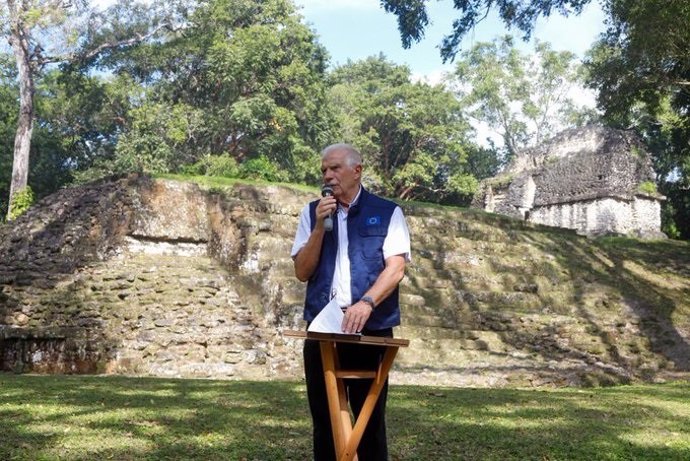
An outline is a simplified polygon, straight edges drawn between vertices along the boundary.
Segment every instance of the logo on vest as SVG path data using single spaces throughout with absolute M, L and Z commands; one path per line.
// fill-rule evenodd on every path
M 372 216 L 367 218 L 366 223 L 367 226 L 373 226 L 380 225 L 381 223 L 381 217 L 379 216 Z

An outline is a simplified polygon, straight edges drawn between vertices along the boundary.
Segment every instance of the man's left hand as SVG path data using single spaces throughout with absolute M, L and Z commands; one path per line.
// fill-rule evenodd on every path
M 352 334 L 360 333 L 373 311 L 373 309 L 370 304 L 360 301 L 348 307 L 345 312 L 342 327 L 343 333 Z

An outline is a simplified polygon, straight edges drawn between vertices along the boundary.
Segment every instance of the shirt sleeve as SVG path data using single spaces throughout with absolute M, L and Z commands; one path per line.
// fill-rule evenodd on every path
M 294 258 L 297 254 L 307 242 L 311 233 L 311 226 L 309 208 L 308 204 L 301 210 L 300 218 L 296 233 L 291 252 L 291 257 Z
M 383 253 L 384 259 L 396 255 L 404 255 L 407 262 L 411 262 L 411 251 L 409 230 L 401 208 L 396 206 L 390 222 L 388 232 L 383 245 Z

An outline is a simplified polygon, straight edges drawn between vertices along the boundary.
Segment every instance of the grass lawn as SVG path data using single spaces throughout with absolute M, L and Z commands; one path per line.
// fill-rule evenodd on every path
M 310 460 L 310 422 L 303 383 L 291 382 L 263 382 L 72 376 L 40 376 L 0 374 L 0 460 L 271 460 Z M 392 385 L 390 393 L 388 416 L 391 460 L 664 460 L 690 460 L 690 382 L 586 389 L 466 389 Z

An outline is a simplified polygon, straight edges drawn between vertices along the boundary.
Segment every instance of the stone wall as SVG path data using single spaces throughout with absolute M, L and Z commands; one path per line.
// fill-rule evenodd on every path
M 536 206 L 529 210 L 529 221 L 540 224 L 577 230 L 580 234 L 592 236 L 596 235 L 617 234 L 633 236 L 647 237 L 659 234 L 661 209 L 659 201 L 645 196 L 636 196 L 631 200 L 623 199 L 614 197 L 543 206 Z
M 642 184 L 655 182 L 650 159 L 641 141 L 631 133 L 594 126 L 566 131 L 544 145 L 519 153 L 505 171 L 498 177 L 483 181 L 472 205 L 489 211 L 541 224 L 569 228 L 583 235 L 619 234 L 647 238 L 663 238 L 661 231 L 660 202 L 664 198 L 658 194 L 643 191 Z
M 115 182 L 100 182 L 89 187 L 66 190 L 41 203 L 3 232 L 0 308 L 0 367 L 5 370 L 47 372 L 87 372 L 124 373 L 164 376 L 202 376 L 264 378 L 283 373 L 284 369 L 297 366 L 294 357 L 286 367 L 280 363 L 295 355 L 293 346 L 267 365 L 267 356 L 277 345 L 274 336 L 280 320 L 270 287 L 261 287 L 262 259 L 276 254 L 263 240 L 257 248 L 251 242 L 259 232 L 280 228 L 281 212 L 265 194 L 278 193 L 239 188 L 237 197 L 227 199 L 218 194 L 203 192 L 193 184 L 133 177 Z M 280 253 L 288 252 L 286 234 L 276 237 L 281 244 Z M 296 316 L 290 314 L 290 325 L 299 328 Z M 262 218 L 252 214 L 258 205 Z
M 283 187 L 239 185 L 207 189 L 188 183 L 135 176 L 61 191 L 41 201 L 16 221 L 0 227 L 0 369 L 14 372 L 107 373 L 162 376 L 262 379 L 298 379 L 301 375 L 301 342 L 281 335 L 285 329 L 304 329 L 301 313 L 305 286 L 295 279 L 289 253 L 301 207 L 319 193 Z M 567 232 L 475 211 L 403 205 L 413 237 L 413 258 L 401 287 L 404 320 L 395 335 L 411 339 L 411 346 L 401 351 L 393 375 L 396 382 L 454 385 L 555 385 L 663 379 L 690 371 L 690 250 L 667 242 L 650 247 L 634 244 L 637 265 L 610 249 Z M 651 258 L 662 258 L 673 270 L 659 266 Z

